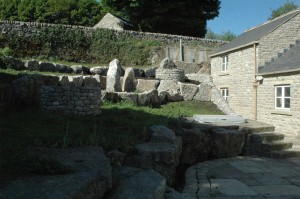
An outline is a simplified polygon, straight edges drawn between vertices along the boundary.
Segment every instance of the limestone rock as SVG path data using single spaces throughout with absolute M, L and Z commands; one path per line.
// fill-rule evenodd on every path
M 160 91 L 159 94 L 159 99 L 161 104 L 163 104 L 167 102 L 167 96 L 168 92 L 166 91 Z
M 55 71 L 61 73 L 72 73 L 72 71 L 73 71 L 71 67 L 66 65 L 62 64 L 55 63 L 54 66 L 55 64 Z
M 83 76 L 83 87 L 97 87 L 101 88 L 100 80 L 100 76 L 98 75 L 94 75 L 96 76 Z
M 167 187 L 165 192 L 164 199 L 186 199 L 188 198 L 183 198 L 181 194 L 182 193 L 177 192 L 177 191 L 170 187 Z
M 131 101 L 135 104 L 137 105 L 138 95 L 137 93 L 120 92 L 119 92 L 117 93 L 118 95 L 122 100 L 126 100 Z
M 109 152 L 108 153 L 108 157 L 110 161 L 111 164 L 117 166 L 122 166 L 125 158 L 126 156 L 126 154 L 119 151 L 120 150 L 114 149 L 116 150 L 113 150 Z
M 122 91 L 125 92 L 131 92 L 135 90 L 136 89 L 135 80 L 135 74 L 133 68 L 128 68 L 125 70 L 125 74 L 123 78 Z
M 211 85 L 205 82 L 201 83 L 198 87 L 199 88 L 197 93 L 195 95 L 193 99 L 193 100 L 204 101 L 211 101 L 211 87 L 212 89 Z
M 90 70 L 91 74 L 96 75 L 106 76 L 108 71 L 108 67 L 104 66 L 96 66 L 98 67 L 94 67 L 90 68 Z
M 2 60 L 0 61 L 4 62 L 0 64 L 7 66 L 2 68 L 10 68 L 16 70 L 22 70 L 26 69 L 25 66 L 24 62 L 20 60 L 13 57 L 8 56 L 6 57 L 1 58 Z
M 228 130 L 220 128 L 218 128 L 212 130 L 212 138 L 213 142 L 212 151 L 212 156 L 216 158 L 223 158 L 237 156 L 241 154 L 243 146 L 244 146 L 245 134 L 235 130 Z
M 120 80 L 121 72 L 121 67 L 119 61 L 120 60 L 115 59 L 114 60 L 110 62 L 108 71 L 107 76 L 107 81 L 106 90 L 109 92 L 120 92 L 121 90 L 121 84 Z
M 149 91 L 155 89 L 157 89 L 159 85 L 160 81 L 158 80 L 152 80 L 142 79 L 138 79 L 137 82 L 136 90 L 139 91 L 143 92 L 145 91 Z
M 85 199 L 96 198 L 102 198 L 112 187 L 112 175 L 111 171 L 112 169 L 108 159 L 104 154 L 102 148 L 98 147 L 79 147 L 81 148 L 61 149 L 49 149 L 41 151 L 46 157 L 50 157 L 56 161 L 61 165 L 67 168 L 72 172 L 61 175 L 37 175 L 30 177 L 26 177 L 12 182 L 0 190 L 1 194 L 1 197 L 9 199 L 18 198 L 41 198 L 50 199 L 55 198 L 59 199 L 72 198 L 81 198 Z
M 39 62 L 35 60 L 29 60 L 25 61 L 25 68 L 28 70 L 35 71 L 39 71 L 40 70 L 39 67 Z
M 145 171 L 141 169 L 129 167 L 122 167 L 118 172 L 117 177 L 118 175 L 119 181 L 118 185 L 107 198 L 109 199 L 164 199 L 164 195 L 166 188 L 166 180 L 160 175 L 156 172 L 152 170 Z
M 223 112 L 228 115 L 235 115 L 234 111 L 231 108 L 220 92 L 216 87 L 217 86 L 213 85 L 211 91 L 211 101 L 215 104 L 216 104 L 219 109 Z
M 201 64 L 193 62 L 188 63 L 190 62 L 175 61 L 175 64 L 178 69 L 183 69 L 185 72 L 185 74 L 190 74 L 197 73 L 201 68 L 202 67 Z
M 114 103 L 116 103 L 122 101 L 122 98 L 117 94 L 119 93 L 113 92 L 109 92 L 105 91 L 103 92 L 102 90 L 102 94 L 101 98 L 102 102 L 104 100 L 110 101 Z
M 141 93 L 138 94 L 138 105 L 146 106 L 159 107 L 160 107 L 160 102 L 158 94 L 158 91 L 156 90 L 152 90 L 148 91 Z
M 72 82 L 70 82 L 68 76 L 59 76 L 59 85 L 66 87 L 72 86 Z
M 188 101 L 194 100 L 193 99 L 194 97 L 198 91 L 198 85 L 193 84 L 189 84 L 180 82 L 179 84 L 180 86 L 180 92 L 183 97 L 183 100 Z
M 152 68 L 146 69 L 145 72 L 145 77 L 148 78 L 154 78 L 156 74 L 156 69 L 159 67 L 154 67 Z
M 208 159 L 212 146 L 212 138 L 208 131 L 202 131 L 204 130 L 198 128 L 195 128 L 191 129 L 183 129 L 181 136 L 182 138 L 182 147 L 181 164 L 184 165 L 192 165 L 202 161 L 204 161 Z
M 178 86 L 177 81 L 169 80 L 161 80 L 159 86 L 157 90 L 160 92 L 161 91 L 165 91 L 172 90 L 172 89 L 177 91 L 178 90 L 180 89 L 179 84 Z
M 178 91 L 172 89 L 168 91 L 167 92 L 167 101 L 172 102 L 184 101 L 183 100 L 183 98 Z
M 137 77 L 145 77 L 145 71 L 142 69 L 136 68 L 132 69 L 134 70 L 134 75 Z
M 71 86 L 80 87 L 82 86 L 83 82 L 83 76 L 68 76 L 69 81 Z
M 71 67 L 72 71 L 73 69 L 73 73 L 80 74 L 90 74 L 90 72 L 89 68 L 81 65 L 74 65 L 72 66 Z
M 160 63 L 160 65 L 159 69 L 172 69 L 176 68 L 176 67 L 173 61 L 168 58 L 163 59 Z
M 56 69 L 55 64 L 47 62 L 40 61 L 39 64 L 39 71 L 54 72 L 56 72 Z
M 179 164 L 179 160 L 181 152 L 182 143 L 181 138 L 178 137 L 175 144 L 165 143 L 156 143 L 150 142 L 136 145 L 136 148 L 138 152 L 139 167 L 145 169 L 153 169 L 159 173 L 167 179 L 167 183 L 170 185 L 174 182 L 176 174 L 176 169 Z
M 151 126 L 149 129 L 149 134 L 151 135 L 150 142 L 159 143 L 167 143 L 174 144 L 176 141 L 176 136 L 174 132 L 170 129 L 164 126 Z
M 106 76 L 100 76 L 100 80 L 101 88 L 102 90 L 106 90 L 106 84 L 107 80 Z
M 210 76 L 206 74 L 187 74 L 185 75 L 187 80 L 196 82 L 200 83 L 205 82 L 210 82 L 211 80 Z

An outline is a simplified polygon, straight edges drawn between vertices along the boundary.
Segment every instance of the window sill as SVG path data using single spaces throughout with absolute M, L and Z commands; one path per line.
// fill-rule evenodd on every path
M 292 116 L 292 112 L 289 110 L 283 111 L 285 110 L 275 110 L 277 111 L 272 111 L 271 114 L 277 115 L 281 115 Z
M 218 75 L 221 76 L 225 76 L 229 75 L 229 72 L 225 71 L 227 72 L 222 72 Z

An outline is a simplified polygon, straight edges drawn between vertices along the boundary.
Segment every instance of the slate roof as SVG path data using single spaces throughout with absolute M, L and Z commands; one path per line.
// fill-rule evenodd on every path
M 298 40 L 297 43 L 284 53 L 280 54 L 277 58 L 272 60 L 271 62 L 266 64 L 265 66 L 262 66 L 258 68 L 258 74 L 262 75 L 265 74 L 273 74 L 286 72 L 290 72 L 300 70 L 300 43 Z
M 239 36 L 229 43 L 219 48 L 212 56 L 218 55 L 247 45 L 252 45 L 250 44 L 256 43 L 264 36 L 268 34 L 294 16 L 300 13 L 300 9 L 297 9 L 297 10 L 283 16 L 267 22 L 259 26 L 253 28 L 245 32 Z

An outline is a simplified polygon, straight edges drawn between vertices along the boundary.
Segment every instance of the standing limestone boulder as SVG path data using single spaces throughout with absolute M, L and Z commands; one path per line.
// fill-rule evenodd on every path
M 224 158 L 236 156 L 240 155 L 242 153 L 242 149 L 244 145 L 245 138 L 245 134 L 239 131 L 235 130 L 228 130 L 221 128 L 217 128 L 212 130 L 212 138 L 213 142 L 212 151 L 212 156 L 215 158 Z
M 125 70 L 125 74 L 123 79 L 122 90 L 124 92 L 131 92 L 135 90 L 136 89 L 135 78 L 135 74 L 133 68 L 128 68 Z
M 121 84 L 120 80 L 121 72 L 121 67 L 120 63 L 118 59 L 114 59 L 114 60 L 110 62 L 109 67 L 107 74 L 107 78 L 106 91 L 109 92 L 120 92 L 121 90 Z
M 183 97 L 184 102 L 185 101 L 189 101 L 193 100 L 194 97 L 198 91 L 198 86 L 194 84 L 181 83 L 181 82 L 179 83 L 180 87 L 180 92 Z
M 210 101 L 211 99 L 211 91 L 212 87 L 209 83 L 205 82 L 201 83 L 198 87 L 199 88 L 197 93 L 195 95 L 193 99 L 195 100 L 202 101 Z

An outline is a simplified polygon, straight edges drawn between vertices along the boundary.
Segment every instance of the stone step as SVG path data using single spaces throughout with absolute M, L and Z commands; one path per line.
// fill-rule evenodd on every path
M 272 132 L 264 132 L 262 133 L 252 134 L 251 137 L 252 140 L 257 142 L 259 141 L 263 142 L 267 142 L 283 140 L 284 138 L 284 134 Z
M 254 134 L 268 132 L 274 132 L 275 130 L 275 126 L 265 123 L 252 120 L 247 119 L 247 123 L 241 124 L 239 124 L 240 128 L 240 130 L 244 131 L 246 133 L 250 133 Z
M 273 158 L 278 158 L 282 159 L 291 158 L 300 158 L 300 149 L 291 148 L 291 149 L 284 150 L 280 151 L 272 151 L 271 153 Z
M 277 151 L 284 150 L 292 148 L 293 144 L 293 143 L 288 142 L 280 140 L 281 141 L 276 141 L 266 142 L 262 143 L 261 147 L 262 151 Z

